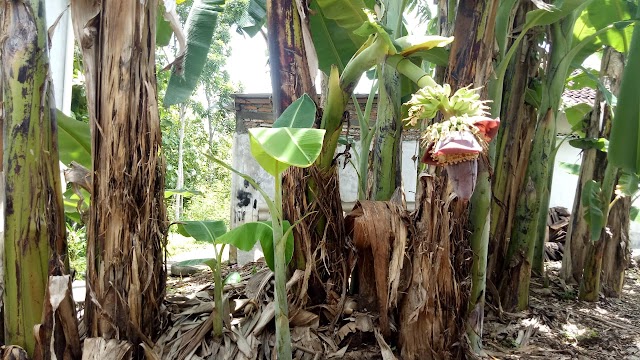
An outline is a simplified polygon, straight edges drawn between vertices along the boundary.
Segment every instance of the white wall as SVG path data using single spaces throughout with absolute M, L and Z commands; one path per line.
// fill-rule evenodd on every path
M 73 75 L 73 55 L 74 43 L 73 30 L 71 24 L 70 10 L 68 8 L 69 0 L 50 0 L 45 2 L 46 9 L 46 20 L 47 26 L 49 29 L 60 16 L 60 19 L 57 24 L 51 40 L 51 48 L 49 53 L 50 61 L 50 72 L 53 83 L 53 86 L 56 108 L 66 114 L 70 114 L 71 98 L 71 87 Z

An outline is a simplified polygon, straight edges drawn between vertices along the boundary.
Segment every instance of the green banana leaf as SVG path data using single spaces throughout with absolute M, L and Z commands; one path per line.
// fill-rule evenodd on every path
M 316 106 L 314 101 L 305 93 L 305 94 L 289 105 L 274 123 L 271 127 L 276 128 L 289 127 L 292 128 L 312 128 L 314 124 L 316 113 Z
M 260 237 L 261 246 L 263 250 L 265 261 L 270 269 L 275 272 L 274 261 L 274 243 L 272 226 L 271 222 L 262 222 L 268 226 L 271 236 L 267 235 Z M 292 230 L 290 223 L 285 219 L 283 222 L 283 233 L 286 238 L 285 251 L 285 265 L 289 264 L 293 256 L 294 240 Z
M 266 0 L 250 0 L 248 5 L 246 14 L 240 22 L 240 29 L 251 37 L 255 36 L 262 28 L 266 21 Z
M 164 4 L 162 1 L 158 3 L 157 12 L 156 38 L 156 45 L 159 47 L 163 47 L 169 45 L 170 41 L 173 31 L 169 22 L 164 18 L 165 8 Z
M 164 106 L 168 106 L 184 102 L 190 97 L 196 87 L 205 64 L 215 29 L 217 25 L 218 16 L 222 9 L 225 0 L 196 0 L 191 9 L 186 22 L 186 26 L 187 48 L 184 59 L 183 73 L 179 73 L 174 69 L 171 75 L 164 99 Z
M 577 19 L 573 30 L 574 40 L 574 45 L 590 36 L 612 24 L 618 22 L 631 19 L 635 11 L 635 7 L 633 3 L 625 0 L 598 0 L 592 2 L 585 8 Z M 574 60 L 575 65 L 581 64 L 586 58 L 606 45 L 612 47 L 618 51 L 624 53 L 628 52 L 631 38 L 633 31 L 633 26 L 616 26 L 597 36 L 577 54 Z
M 564 112 L 568 122 L 571 126 L 571 130 L 583 138 L 585 135 L 585 131 L 588 122 L 585 116 L 592 110 L 592 106 L 588 104 L 584 103 L 579 103 L 575 105 L 567 108 L 564 111 Z
M 400 46 L 400 54 L 406 57 L 420 51 L 427 51 L 436 48 L 444 47 L 454 41 L 454 37 L 447 37 L 432 35 L 410 35 L 408 36 L 402 37 L 395 40 L 395 43 Z
M 502 58 L 496 71 L 496 76 L 501 83 L 505 75 L 509 62 L 517 50 L 520 43 L 529 30 L 536 26 L 550 25 L 561 20 L 573 12 L 587 6 L 592 0 L 556 0 L 550 8 L 550 10 L 546 9 L 538 9 L 530 11 L 526 15 L 526 21 L 518 36 L 511 45 L 504 58 Z
M 275 177 L 279 175 L 290 166 L 303 167 L 308 167 L 313 164 L 320 153 L 325 132 L 324 129 L 277 128 L 276 128 L 254 128 L 249 130 L 251 146 L 251 153 L 264 170 Z
M 58 144 L 60 161 L 68 166 L 73 160 L 87 168 L 91 168 L 91 138 L 89 124 L 74 119 L 57 110 L 58 140 Z
M 581 200 L 585 210 L 584 215 L 584 219 L 590 227 L 591 241 L 597 241 L 600 237 L 601 230 L 603 229 L 606 220 L 602 208 L 601 193 L 600 184 L 593 180 L 589 180 L 585 185 L 582 191 Z
M 573 147 L 580 149 L 596 149 L 603 152 L 607 152 L 608 150 L 609 141 L 605 138 L 581 138 L 577 139 L 573 139 L 568 142 Z
M 216 243 L 222 243 L 232 245 L 243 251 L 250 251 L 259 240 L 264 254 L 265 261 L 271 270 L 274 270 L 274 247 L 272 222 L 268 221 L 263 222 L 256 222 L 246 223 L 239 226 L 216 239 Z M 293 254 L 294 240 L 292 231 L 288 231 L 291 227 L 289 222 L 285 220 L 283 223 L 283 231 L 286 235 L 285 260 L 287 265 L 292 258 Z
M 640 83 L 640 41 L 640 26 L 635 26 L 631 40 L 629 54 L 627 58 L 627 64 L 624 70 L 618 100 L 618 105 L 615 113 L 611 131 L 609 151 L 609 160 L 611 164 L 635 174 L 640 173 L 640 140 L 639 136 L 640 128 L 640 92 L 637 88 Z M 639 8 L 635 17 L 640 17 L 640 10 Z
M 362 0 L 345 1 L 339 0 L 318 0 L 310 3 L 310 26 L 313 42 L 316 50 L 320 70 L 326 74 L 330 73 L 331 66 L 335 64 L 341 72 L 351 58 L 365 41 L 366 37 L 360 36 L 353 32 L 369 19 L 363 10 L 366 6 Z
M 182 221 L 178 223 L 178 233 L 187 237 L 192 237 L 197 240 L 213 243 L 221 236 L 227 232 L 226 224 L 222 221 L 216 220 L 207 220 L 205 221 Z
M 636 174 L 628 172 L 623 170 L 620 175 L 620 177 L 618 181 L 617 190 L 618 191 L 625 196 L 632 197 L 638 192 L 640 184 L 640 177 Z

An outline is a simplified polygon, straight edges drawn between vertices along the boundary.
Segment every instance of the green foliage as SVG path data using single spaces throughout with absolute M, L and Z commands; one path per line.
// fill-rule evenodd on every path
M 57 109 L 58 135 L 58 144 L 60 161 L 67 165 L 74 161 L 80 164 L 86 168 L 91 168 L 91 139 L 89 125 L 84 122 L 76 120 L 67 116 Z
M 316 111 L 315 104 L 308 95 L 305 94 L 287 107 L 271 128 L 254 128 L 249 130 L 251 145 L 251 153 L 264 170 L 275 177 L 279 175 L 290 166 L 305 167 L 311 166 L 320 153 L 325 130 L 309 128 L 314 124 Z
M 190 236 L 197 240 L 215 243 L 216 239 L 227 232 L 226 224 L 222 221 L 215 221 L 209 220 L 207 221 L 182 221 L 177 224 L 178 233 L 184 236 Z
M 184 59 L 183 73 L 173 70 L 171 78 L 163 102 L 165 106 L 173 105 L 186 101 L 190 96 L 200 80 L 200 76 L 205 65 L 214 33 L 218 20 L 218 16 L 221 11 L 225 0 L 199 0 L 194 3 L 190 11 L 186 26 L 187 48 Z
M 547 8 L 541 8 L 531 11 L 526 14 L 526 21 L 524 27 L 526 28 L 530 26 L 529 28 L 534 26 L 549 25 L 557 22 L 569 15 L 575 10 L 588 4 L 591 0 L 557 0 L 552 5 Z
M 625 0 L 592 0 L 576 20 L 573 32 L 575 44 L 595 34 L 600 30 L 607 28 L 611 24 L 621 21 L 631 19 L 637 6 L 632 2 Z M 601 33 L 591 39 L 588 44 L 576 55 L 575 64 L 579 65 L 583 62 L 585 58 L 607 45 L 612 47 L 618 51 L 624 53 L 628 52 L 631 36 L 633 31 L 633 27 L 614 26 L 611 29 Z
M 195 195 L 202 195 L 202 192 L 201 192 L 197 190 L 174 189 L 166 189 L 164 192 L 164 197 L 167 198 L 176 195 L 180 195 L 186 198 L 189 198 Z
M 369 19 L 363 10 L 366 6 L 362 0 L 347 1 L 335 0 L 318 0 L 310 3 L 310 25 L 312 38 L 318 57 L 319 69 L 328 75 L 333 64 L 341 71 L 365 41 L 366 37 L 360 36 L 353 32 Z
M 560 162 L 558 165 L 568 173 L 572 175 L 578 176 L 580 171 L 580 164 L 576 164 L 564 162 Z
M 164 17 L 165 9 L 163 1 L 160 1 L 157 8 L 156 36 L 156 46 L 161 47 L 169 45 L 171 38 L 173 34 L 173 30 L 170 24 Z
M 312 128 L 316 117 L 316 107 L 314 102 L 307 94 L 303 94 L 301 97 L 288 106 L 285 110 L 272 125 L 273 128 L 289 127 L 292 128 Z
M 254 128 L 249 130 L 251 142 L 251 153 L 263 169 L 273 176 L 278 176 L 290 166 L 302 167 L 302 168 L 311 166 L 320 153 L 322 146 L 322 141 L 325 133 L 324 129 L 275 128 L 274 128 Z
M 580 103 L 565 109 L 564 112 L 568 122 L 571 126 L 571 130 L 577 133 L 579 136 L 584 137 L 585 135 L 587 125 L 589 120 L 586 116 L 592 111 L 592 106 L 588 104 L 584 103 Z
M 630 197 L 634 196 L 638 192 L 640 183 L 640 179 L 638 175 L 628 171 L 622 170 L 619 178 L 616 193 L 621 195 Z
M 596 241 L 600 238 L 600 234 L 605 224 L 606 219 L 602 209 L 603 209 L 603 205 L 601 197 L 601 191 L 600 184 L 593 180 L 587 182 L 582 190 L 581 200 L 585 210 L 584 215 L 584 219 L 590 227 L 591 241 Z
M 84 279 L 87 264 L 86 259 L 86 228 L 70 221 L 67 221 L 66 225 L 67 231 L 67 241 L 69 261 L 70 267 L 76 271 L 76 278 L 80 279 Z
M 607 152 L 608 148 L 609 142 L 606 138 L 582 138 L 578 139 L 573 139 L 569 141 L 569 144 L 574 147 L 580 149 L 596 149 L 603 152 Z
M 263 222 L 253 222 L 243 224 L 228 232 L 217 239 L 217 243 L 223 243 L 232 245 L 243 251 L 250 251 L 255 245 L 259 241 L 261 245 L 266 263 L 271 270 L 275 270 L 274 263 L 274 244 L 272 223 L 268 220 Z M 283 223 L 283 230 L 287 233 L 285 253 L 285 261 L 287 264 L 291 261 L 293 254 L 294 240 L 292 231 L 288 231 L 291 227 L 289 222 L 285 220 Z
M 395 44 L 400 47 L 400 54 L 404 56 L 409 56 L 418 52 L 426 52 L 432 49 L 445 47 L 453 42 L 454 38 L 452 37 L 445 37 L 434 35 L 408 35 L 395 40 Z
M 632 173 L 640 173 L 640 140 L 639 136 L 640 128 L 640 91 L 636 88 L 640 82 L 640 41 L 640 26 L 636 26 L 634 30 L 626 65 L 624 71 L 619 96 L 618 103 L 611 131 L 610 139 L 611 143 L 609 151 L 609 160 L 611 164 L 623 169 L 627 170 Z M 640 16 L 640 9 L 638 9 L 637 16 Z
M 263 27 L 266 21 L 266 0 L 250 0 L 246 12 L 242 17 L 239 22 L 240 27 L 239 30 L 247 34 L 251 37 L 255 36 Z

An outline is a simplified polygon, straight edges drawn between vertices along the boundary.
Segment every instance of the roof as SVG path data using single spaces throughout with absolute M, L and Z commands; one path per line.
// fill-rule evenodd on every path
M 271 127 L 273 120 L 271 94 L 234 94 L 236 117 L 236 132 L 241 133 L 246 132 L 248 128 L 261 127 Z M 348 113 L 347 120 L 343 126 L 342 135 L 348 135 L 356 139 L 360 137 L 360 130 L 357 112 L 351 99 L 348 103 L 346 110 Z M 415 130 L 402 131 L 403 140 L 413 140 L 419 138 L 420 134 Z M 370 117 L 370 126 L 374 127 L 377 114 L 377 102 L 373 101 Z M 368 96 L 367 94 L 357 94 L 356 97 L 362 111 L 365 107 Z M 318 96 L 315 103 L 320 103 L 320 99 Z
M 590 105 L 594 105 L 596 95 L 596 91 L 591 88 L 585 87 L 585 88 L 573 90 L 574 89 L 565 89 L 562 96 L 562 101 L 565 107 L 570 107 L 580 103 L 585 103 Z

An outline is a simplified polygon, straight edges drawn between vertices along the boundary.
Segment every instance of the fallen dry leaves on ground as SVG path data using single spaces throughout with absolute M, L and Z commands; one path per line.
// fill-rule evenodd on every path
M 502 313 L 488 305 L 484 329 L 484 342 L 487 359 L 640 359 L 640 272 L 637 268 L 628 270 L 623 296 L 618 299 L 602 297 L 597 304 L 577 301 L 577 286 L 565 285 L 557 276 L 559 262 L 549 262 L 547 279 L 533 278 L 529 311 L 518 313 Z M 262 261 L 235 268 L 227 267 L 224 272 L 237 271 L 240 275 L 239 282 L 226 285 L 225 293 L 229 300 L 231 316 L 227 319 L 224 337 L 215 340 L 212 334 L 213 294 L 212 275 L 210 271 L 202 271 L 188 278 L 169 278 L 166 306 L 170 314 L 170 325 L 154 347 L 151 359 L 270 359 L 274 357 L 273 295 L 273 277 Z M 324 325 L 336 309 L 326 307 L 291 311 L 291 319 L 294 359 L 390 359 L 399 358 L 395 344 L 385 342 L 377 328 L 377 320 L 373 314 L 357 311 L 355 302 L 348 300 L 346 313 L 334 329 Z M 300 278 L 294 274 L 290 285 Z

